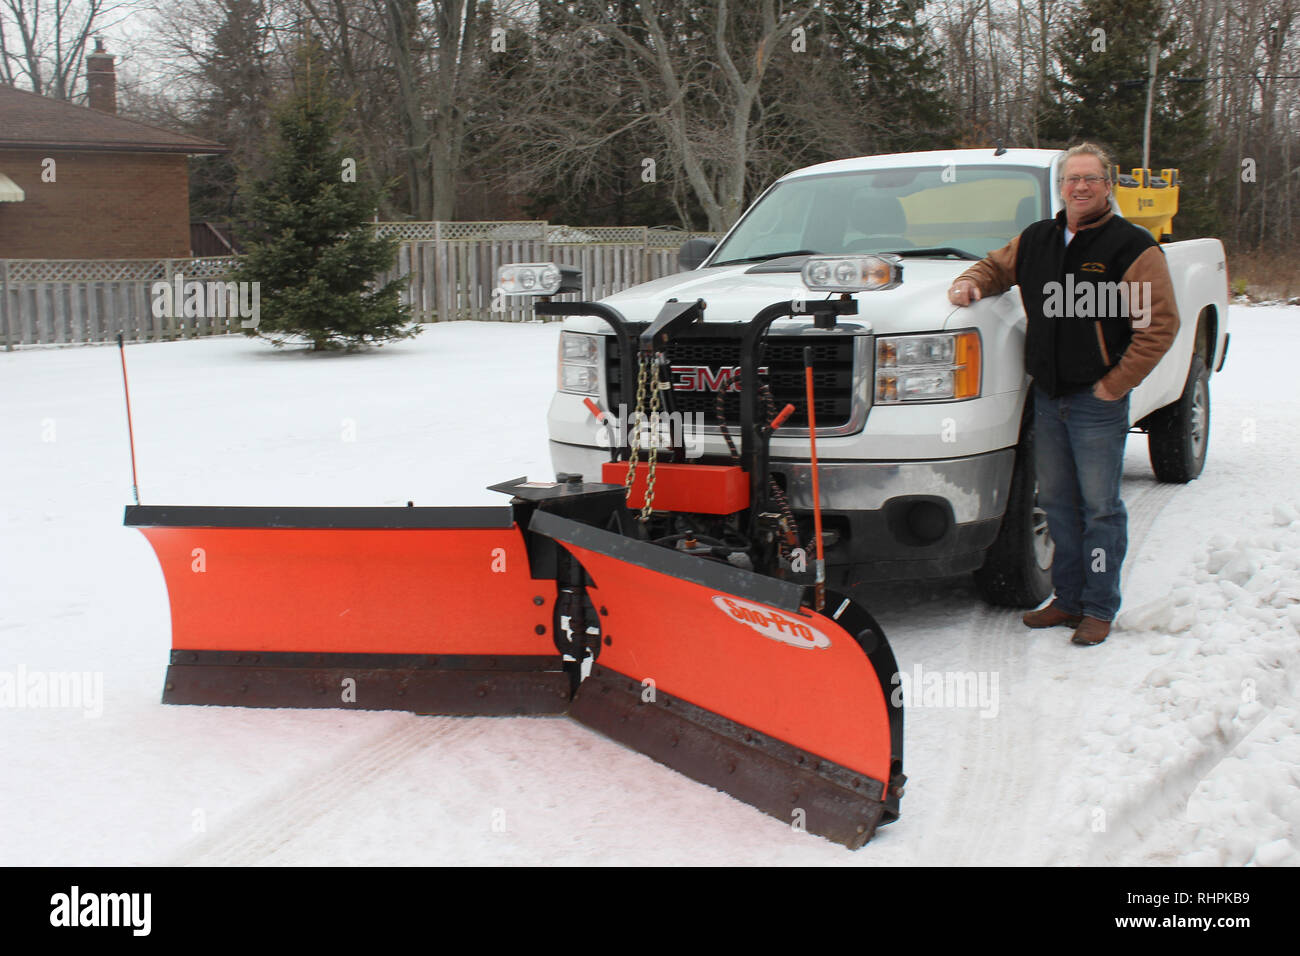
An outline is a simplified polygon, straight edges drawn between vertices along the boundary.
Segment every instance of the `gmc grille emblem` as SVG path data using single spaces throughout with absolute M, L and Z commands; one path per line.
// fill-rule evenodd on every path
M 709 366 L 681 365 L 673 365 L 671 369 L 673 391 L 692 392 L 738 392 L 741 386 L 741 366 L 725 366 L 715 369 Z M 757 372 L 761 375 L 767 375 L 770 370 L 766 367 L 760 367 Z

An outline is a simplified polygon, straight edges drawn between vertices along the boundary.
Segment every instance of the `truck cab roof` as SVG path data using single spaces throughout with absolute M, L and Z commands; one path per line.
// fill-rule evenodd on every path
M 809 176 L 864 170 L 924 166 L 1004 164 L 1008 166 L 1050 168 L 1065 151 L 1054 149 L 1008 149 L 996 156 L 996 149 L 987 148 L 924 151 L 873 155 L 828 162 L 793 171 L 777 182 Z

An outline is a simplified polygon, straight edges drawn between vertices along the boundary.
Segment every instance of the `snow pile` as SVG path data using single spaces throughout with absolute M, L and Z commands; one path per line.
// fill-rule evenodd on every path
M 1293 693 L 1289 704 L 1279 704 L 1198 786 L 1187 808 L 1187 821 L 1195 827 L 1191 852 L 1181 861 L 1190 865 L 1300 865 L 1296 828 L 1300 820 L 1300 709 L 1295 706 Z
M 1163 858 L 1196 865 L 1300 865 L 1300 788 L 1300 716 L 1295 678 L 1300 659 L 1300 513 L 1291 503 L 1277 503 L 1270 518 L 1260 514 L 1257 530 L 1235 537 L 1217 533 L 1192 560 L 1182 584 L 1154 602 L 1123 612 L 1116 623 L 1126 639 L 1165 659 L 1142 680 L 1129 707 L 1101 720 L 1098 728 L 1083 735 L 1089 759 L 1076 806 L 1088 809 L 1087 825 L 1098 837 L 1091 845 L 1091 862 L 1130 862 L 1138 845 L 1157 862 Z

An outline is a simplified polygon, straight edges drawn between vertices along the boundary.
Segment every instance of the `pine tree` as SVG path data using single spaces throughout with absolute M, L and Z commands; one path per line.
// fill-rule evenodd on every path
M 207 42 L 194 52 L 200 88 L 195 100 L 197 108 L 190 132 L 233 148 L 230 155 L 208 157 L 190 168 L 191 219 L 229 222 L 246 218 L 243 197 L 238 190 L 239 170 L 235 156 L 245 167 L 260 168 L 260 150 L 268 138 L 271 79 L 268 66 L 271 32 L 264 0 L 220 0 L 215 5 L 220 18 L 211 24 Z
M 1060 78 L 1051 84 L 1053 103 L 1046 105 L 1041 129 L 1045 138 L 1061 145 L 1086 139 L 1107 146 L 1123 170 L 1141 165 L 1148 80 L 1148 49 L 1154 42 L 1160 49 L 1151 124 L 1150 165 L 1156 169 L 1171 167 L 1181 170 L 1180 211 L 1175 221 L 1176 239 L 1213 233 L 1216 224 L 1212 210 L 1211 157 L 1205 147 L 1210 139 L 1207 125 L 1203 83 L 1185 81 L 1203 74 L 1203 67 L 1187 49 L 1178 45 L 1176 24 L 1161 0 L 1085 0 L 1076 21 L 1061 35 L 1054 52 L 1061 66 Z
M 315 350 L 351 348 L 414 336 L 420 328 L 410 322 L 409 309 L 399 303 L 401 279 L 379 285 L 377 277 L 394 265 L 398 240 L 376 236 L 369 222 L 381 195 L 356 168 L 356 153 L 337 143 L 345 103 L 331 93 L 319 46 L 310 42 L 299 52 L 294 79 L 295 91 L 276 112 L 277 135 L 268 155 L 269 176 L 250 184 L 250 210 L 258 227 L 257 235 L 249 237 L 238 280 L 260 282 L 260 325 L 246 334 L 263 335 L 279 346 L 291 335 L 309 339 Z
M 952 115 L 944 96 L 938 55 L 927 41 L 925 28 L 917 22 L 924 9 L 924 0 L 819 0 L 807 23 L 805 52 L 784 52 L 773 61 L 769 101 L 764 107 L 751 161 L 750 191 L 753 196 L 776 177 L 797 168 L 851 156 L 945 148 L 954 144 Z
M 952 142 L 952 114 L 944 95 L 938 54 L 927 43 L 928 29 L 917 21 L 925 6 L 925 0 L 826 0 L 817 7 L 827 19 L 829 63 L 839 63 L 849 73 L 858 96 L 862 122 L 870 129 L 871 150 L 878 152 L 895 152 L 943 148 Z

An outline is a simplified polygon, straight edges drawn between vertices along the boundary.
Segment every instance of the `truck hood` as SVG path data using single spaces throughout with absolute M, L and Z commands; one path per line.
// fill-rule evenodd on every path
M 771 303 L 798 298 L 832 298 L 826 293 L 810 293 L 802 284 L 799 271 L 804 259 L 791 260 L 792 271 L 754 273 L 754 263 L 704 268 L 652 280 L 600 300 L 618 310 L 631 322 L 649 322 L 668 299 L 689 300 L 701 298 L 707 302 L 706 320 L 710 322 L 746 322 Z M 941 329 L 952 310 L 945 295 L 954 278 L 972 264 L 958 259 L 913 259 L 903 261 L 903 281 L 897 288 L 854 294 L 859 304 L 859 315 L 842 319 L 846 323 L 868 324 L 876 333 L 899 333 Z M 604 322 L 592 316 L 566 319 L 565 328 L 575 331 L 597 332 L 608 331 Z M 774 329 L 791 324 L 807 325 L 807 318 L 796 320 L 778 320 Z

